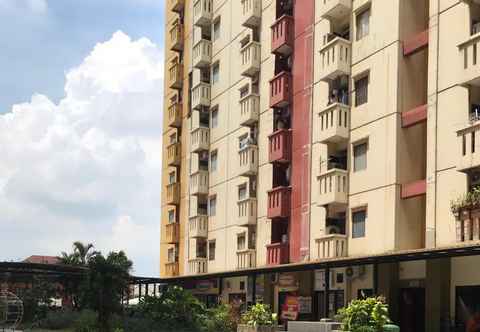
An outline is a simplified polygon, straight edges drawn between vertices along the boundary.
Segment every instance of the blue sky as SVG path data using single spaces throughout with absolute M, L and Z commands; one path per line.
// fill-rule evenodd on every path
M 57 101 L 64 96 L 65 71 L 70 68 L 79 64 L 97 42 L 108 40 L 115 31 L 121 30 L 134 39 L 146 37 L 156 44 L 163 46 L 164 8 L 164 0 L 47 0 L 47 11 L 32 9 L 30 2 L 41 0 L 0 0 L 0 114 L 9 111 L 12 104 L 22 102 L 29 99 L 33 93 L 41 93 L 49 96 L 52 100 Z
M 163 58 L 164 0 L 0 0 L 0 156 L 0 208 L 2 215 L 0 222 L 0 261 L 16 261 L 32 255 L 57 255 L 62 251 L 69 251 L 73 241 L 92 243 L 101 251 L 124 250 L 134 262 L 134 275 L 155 276 L 159 275 L 160 185 L 164 62 Z

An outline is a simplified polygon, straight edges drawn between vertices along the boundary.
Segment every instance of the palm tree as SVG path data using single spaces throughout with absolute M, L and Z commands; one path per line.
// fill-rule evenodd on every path
M 79 263 L 82 265 L 87 265 L 90 259 L 95 256 L 99 254 L 99 253 L 100 252 L 92 250 L 94 249 L 94 245 L 90 243 L 86 244 L 83 243 L 79 241 L 77 241 L 73 243 L 73 245 L 74 253 L 78 259 Z

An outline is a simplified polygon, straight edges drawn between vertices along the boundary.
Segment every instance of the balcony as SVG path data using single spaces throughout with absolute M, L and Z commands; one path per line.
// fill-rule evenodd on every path
M 167 185 L 166 203 L 169 205 L 179 205 L 180 201 L 180 183 L 176 182 Z
M 288 264 L 289 262 L 289 247 L 287 243 L 277 243 L 273 244 L 267 245 L 267 264 L 270 265 L 275 265 Z
M 275 76 L 270 82 L 270 108 L 278 108 L 287 106 L 290 104 L 292 95 L 291 74 L 287 72 L 282 72 Z
M 207 238 L 208 234 L 208 216 L 206 215 L 199 215 L 195 217 L 191 217 L 189 221 L 189 234 L 190 238 Z
M 166 229 L 166 242 L 170 244 L 174 244 L 179 242 L 179 223 L 175 223 L 169 223 L 165 225 Z
M 240 51 L 241 61 L 241 75 L 249 77 L 253 77 L 260 71 L 261 55 L 261 45 L 259 42 L 251 41 L 243 47 Z
M 261 22 L 261 0 L 241 0 L 242 11 L 241 16 L 241 22 L 244 27 L 250 28 L 254 28 L 259 26 Z
M 320 190 L 318 202 L 318 206 L 335 205 L 343 205 L 347 204 L 348 200 L 348 171 L 346 170 L 334 168 L 329 170 L 322 174 L 318 176 Z
M 181 25 L 179 21 L 175 21 L 172 27 L 169 32 L 170 36 L 171 48 L 170 48 L 172 51 L 179 52 L 183 50 L 183 28 L 182 23 Z
M 322 143 L 338 143 L 342 141 L 348 140 L 349 136 L 349 118 L 350 106 L 339 103 L 335 103 L 328 106 L 324 109 L 319 112 L 319 119 L 320 123 L 319 128 L 319 141 Z
M 252 249 L 249 249 L 245 250 L 237 251 L 237 269 L 239 270 L 255 268 L 256 266 L 256 250 Z
M 460 53 L 461 58 L 461 62 L 459 62 L 463 64 L 463 69 L 460 76 L 460 84 L 467 85 L 471 85 L 480 86 L 480 60 L 478 57 L 480 46 L 480 33 L 478 33 L 470 37 L 458 46 Z
M 207 27 L 211 25 L 212 21 L 213 11 L 213 7 L 212 0 L 198 0 L 194 2 L 193 10 L 194 24 L 195 25 L 201 27 Z
M 207 270 L 208 263 L 206 258 L 195 258 L 197 259 L 192 259 L 188 261 L 189 269 L 189 273 L 192 275 L 204 274 L 207 273 L 208 269 Z
M 259 118 L 260 108 L 260 96 L 257 94 L 251 93 L 240 99 L 240 126 L 250 126 L 258 122 Z
M 195 173 L 190 176 L 190 193 L 195 196 L 202 195 L 206 195 L 208 194 L 209 186 L 209 175 L 208 171 L 204 170 L 199 170 L 199 171 Z
M 279 163 L 287 163 L 291 161 L 291 130 L 284 129 L 280 129 L 270 135 L 269 136 L 269 162 L 272 163 L 278 162 Z
M 267 216 L 269 219 L 282 218 L 286 218 L 290 216 L 291 196 L 291 187 L 278 187 L 273 189 L 268 192 L 268 207 Z
M 426 30 L 416 34 L 403 42 L 403 50 L 404 56 L 409 56 L 414 54 L 426 48 L 427 48 L 429 41 L 429 31 L 428 29 Z
M 342 234 L 331 234 L 322 237 L 316 240 L 317 248 L 317 256 L 319 260 L 324 259 L 331 259 L 343 257 L 347 257 L 347 236 Z
M 169 0 L 170 6 L 170 7 L 173 12 L 180 13 L 183 11 L 185 3 L 184 4 L 185 0 Z
M 198 127 L 200 128 L 194 129 L 191 133 L 191 151 L 194 153 L 198 153 L 200 152 L 209 150 L 210 141 L 209 136 L 209 128 L 202 127 Z
M 239 176 L 251 176 L 257 174 L 258 170 L 258 147 L 255 145 L 248 145 L 239 151 Z
M 480 166 L 480 148 L 477 143 L 480 138 L 480 122 L 476 118 L 472 118 L 470 123 L 463 129 L 458 131 L 457 134 L 460 156 L 457 165 L 457 169 L 458 171 L 467 173 L 471 170 Z
M 178 103 L 172 103 L 168 108 L 167 115 L 168 113 L 167 118 L 168 126 L 174 128 L 180 128 L 182 123 L 182 104 Z
M 257 222 L 257 202 L 256 198 L 248 198 L 243 200 L 238 201 L 238 216 L 237 225 L 241 227 L 254 226 Z
M 180 142 L 176 142 L 171 144 L 167 146 L 167 165 L 170 166 L 180 166 L 181 160 L 181 144 Z
M 208 40 L 204 39 L 201 39 L 201 40 L 197 42 L 193 48 L 192 52 L 193 66 L 196 68 L 205 68 L 209 66 L 210 66 L 211 62 L 212 52 L 212 42 Z
M 177 262 L 167 262 L 165 265 L 165 276 L 168 277 L 174 277 L 179 275 L 179 263 Z
M 271 51 L 273 54 L 284 55 L 286 56 L 292 53 L 293 48 L 294 44 L 294 20 L 292 16 L 284 15 L 275 22 L 271 27 L 272 38 L 271 41 Z
M 472 204 L 474 205 L 464 206 L 460 209 L 456 215 L 456 243 L 466 243 L 474 241 L 480 241 L 480 218 L 476 217 L 480 214 L 479 205 Z
M 402 184 L 401 191 L 401 198 L 404 199 L 408 199 L 416 197 L 425 195 L 426 193 L 426 180 L 424 179 L 425 180 L 421 180 L 410 182 L 411 183 Z
M 170 88 L 172 89 L 181 90 L 183 85 L 183 67 L 181 63 L 175 62 L 177 63 L 173 63 L 169 69 L 169 74 Z
M 200 110 L 205 107 L 210 107 L 211 97 L 211 87 L 209 83 L 203 82 L 199 82 L 197 85 L 192 88 L 192 109 L 195 110 Z
M 341 20 L 350 15 L 352 8 L 352 0 L 322 0 L 317 3 L 320 7 L 320 17 L 331 20 Z
M 351 71 L 351 42 L 340 37 L 336 37 L 321 48 L 320 51 L 321 58 L 320 65 L 320 79 L 327 82 L 333 80 L 334 80 L 340 76 L 346 75 L 350 75 Z

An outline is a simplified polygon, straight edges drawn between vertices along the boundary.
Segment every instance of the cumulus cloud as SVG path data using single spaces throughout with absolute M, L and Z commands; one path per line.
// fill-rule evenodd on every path
M 105 251 L 123 249 L 134 259 L 137 273 L 158 274 L 158 251 L 160 206 L 160 162 L 163 63 L 161 50 L 147 39 L 132 40 L 122 32 L 116 32 L 109 41 L 98 44 L 79 66 L 66 73 L 65 96 L 58 104 L 53 102 L 45 95 L 33 95 L 30 101 L 12 106 L 12 111 L 0 117 L 0 208 L 3 212 L 0 224 L 0 259 L 15 259 L 33 254 L 56 254 L 69 248 L 72 242 L 78 240 L 95 243 L 98 249 Z

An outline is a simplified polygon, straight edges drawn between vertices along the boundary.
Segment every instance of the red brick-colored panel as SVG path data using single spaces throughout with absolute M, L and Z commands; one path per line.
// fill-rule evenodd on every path
M 425 121 L 427 120 L 427 113 L 428 105 L 425 104 L 416 108 L 402 113 L 402 128 L 406 128 Z
M 284 15 L 275 22 L 271 27 L 272 38 L 271 41 L 271 52 L 274 54 L 288 55 L 292 52 L 294 43 L 294 22 L 292 16 Z
M 284 243 L 277 243 L 273 244 L 267 245 L 267 264 L 270 265 L 276 265 L 285 264 L 289 263 L 289 248 L 288 244 Z
M 425 179 L 423 180 L 415 181 L 407 184 L 403 184 L 401 190 L 401 195 L 402 199 L 407 199 L 416 197 L 421 196 L 426 194 L 426 181 Z
M 404 56 L 409 56 L 415 53 L 420 51 L 428 46 L 429 40 L 429 33 L 428 29 L 426 30 L 421 32 L 404 41 L 403 46 L 403 50 Z

